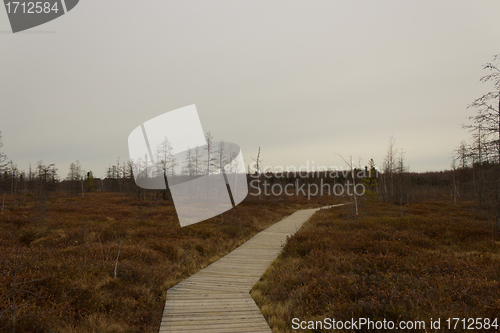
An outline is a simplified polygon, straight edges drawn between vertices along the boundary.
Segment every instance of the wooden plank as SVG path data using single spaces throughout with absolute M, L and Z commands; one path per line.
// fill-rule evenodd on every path
M 204 269 L 169 289 L 159 332 L 164 333 L 194 332 L 243 333 L 270 333 L 271 331 L 260 311 L 249 293 L 254 284 L 258 281 L 264 272 L 280 253 L 287 237 L 298 231 L 304 222 L 308 220 L 318 209 L 308 209 L 297 212 L 262 231 L 233 251 Z M 334 207 L 339 205 L 325 207 Z

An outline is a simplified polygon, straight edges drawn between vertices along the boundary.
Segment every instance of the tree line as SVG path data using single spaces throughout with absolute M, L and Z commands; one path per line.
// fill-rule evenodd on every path
M 347 162 L 347 167 L 351 172 L 333 172 L 329 170 L 309 172 L 305 175 L 297 172 L 273 172 L 261 169 L 260 147 L 252 171 L 249 164 L 246 173 L 250 191 L 257 190 L 260 194 L 249 199 L 280 199 L 284 196 L 264 190 L 277 184 L 295 189 L 305 185 L 363 184 L 367 190 L 365 196 L 377 201 L 404 205 L 438 191 L 455 199 L 475 199 L 479 207 L 494 213 L 497 224 L 500 226 L 500 71 L 497 63 L 500 59 L 500 54 L 483 67 L 489 72 L 479 81 L 492 84 L 492 89 L 472 102 L 468 107 L 476 111 L 470 118 L 470 123 L 461 125 L 470 132 L 470 139 L 462 141 L 458 147 L 454 149 L 451 169 L 440 172 L 414 173 L 410 171 L 405 159 L 405 151 L 395 148 L 395 138 L 390 138 L 387 152 L 379 169 L 372 158 L 365 167 Z M 86 171 L 78 160 L 70 164 L 69 171 L 65 177 L 60 176 L 54 164 L 47 164 L 39 161 L 35 167 L 30 166 L 28 171 L 19 170 L 12 160 L 8 161 L 3 149 L 0 131 L 0 191 L 6 194 L 23 193 L 29 195 L 43 196 L 51 192 L 65 192 L 71 195 L 82 195 L 94 191 L 104 191 L 132 193 L 139 197 L 171 200 L 167 177 L 196 177 L 213 173 L 222 172 L 224 166 L 234 159 L 236 151 L 227 150 L 231 145 L 223 141 L 215 142 L 210 131 L 205 134 L 206 145 L 187 150 L 183 155 L 174 154 L 172 146 L 167 138 L 152 151 L 152 156 L 147 155 L 136 161 L 118 159 L 106 169 L 104 178 L 95 178 L 91 170 Z M 136 185 L 135 178 L 139 174 L 148 177 L 164 178 L 167 186 L 166 190 L 144 190 Z

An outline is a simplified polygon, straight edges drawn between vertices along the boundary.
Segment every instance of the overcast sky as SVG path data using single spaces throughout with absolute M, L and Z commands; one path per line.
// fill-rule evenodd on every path
M 484 64 L 500 53 L 498 14 L 500 10 L 500 1 L 275 1 L 183 1 L 81 0 L 77 7 L 62 17 L 24 32 L 12 34 L 5 9 L 0 8 L 0 122 L 5 152 L 22 170 L 42 159 L 46 164 L 55 163 L 62 178 L 67 175 L 70 163 L 79 160 L 84 168 L 101 177 L 110 163 L 128 158 L 127 138 L 131 131 L 142 123 L 161 114 L 187 105 L 196 104 L 204 131 L 211 131 L 215 138 L 240 144 L 247 164 L 260 148 L 264 165 L 283 166 L 319 165 L 345 167 L 337 153 L 365 165 L 371 157 L 381 166 L 391 135 L 396 139 L 396 147 L 404 149 L 411 171 L 443 170 L 450 167 L 452 152 L 469 134 L 460 127 L 474 111 L 466 108 L 474 99 L 491 90 L 492 86 L 479 82 Z

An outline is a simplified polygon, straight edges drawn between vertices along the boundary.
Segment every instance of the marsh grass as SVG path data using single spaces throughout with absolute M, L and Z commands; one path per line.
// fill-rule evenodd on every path
M 234 249 L 255 234 L 298 209 L 333 203 L 331 199 L 325 198 L 314 202 L 298 198 L 277 202 L 249 202 L 240 204 L 237 208 L 206 221 L 181 228 L 171 201 L 146 201 L 118 193 L 90 193 L 83 197 L 48 196 L 43 224 L 39 220 L 40 210 L 34 197 L 20 196 L 6 196 L 4 213 L 0 217 L 0 331 L 12 332 L 13 314 L 13 291 L 16 295 L 16 306 L 26 303 L 16 310 L 16 332 L 100 332 L 158 332 L 167 289 Z M 17 283 L 14 289 L 14 275 Z
M 402 208 L 394 205 L 364 202 L 359 217 L 354 217 L 348 208 L 323 210 L 315 214 L 298 233 L 289 238 L 282 253 L 266 272 L 261 280 L 252 290 L 252 294 L 274 332 L 291 332 L 291 319 L 310 320 L 322 320 L 327 317 L 342 320 L 365 317 L 374 320 L 423 320 L 428 323 L 430 319 L 457 317 L 462 318 L 498 318 L 500 310 L 500 235 L 484 212 L 474 210 L 471 202 L 464 202 L 457 205 L 444 200 L 423 202 Z

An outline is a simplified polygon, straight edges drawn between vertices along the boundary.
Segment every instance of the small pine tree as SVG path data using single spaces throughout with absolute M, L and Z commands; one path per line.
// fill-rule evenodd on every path
M 93 175 L 92 171 L 88 171 L 90 172 L 87 172 L 86 182 L 86 186 L 87 192 L 91 192 L 94 191 L 94 186 Z

